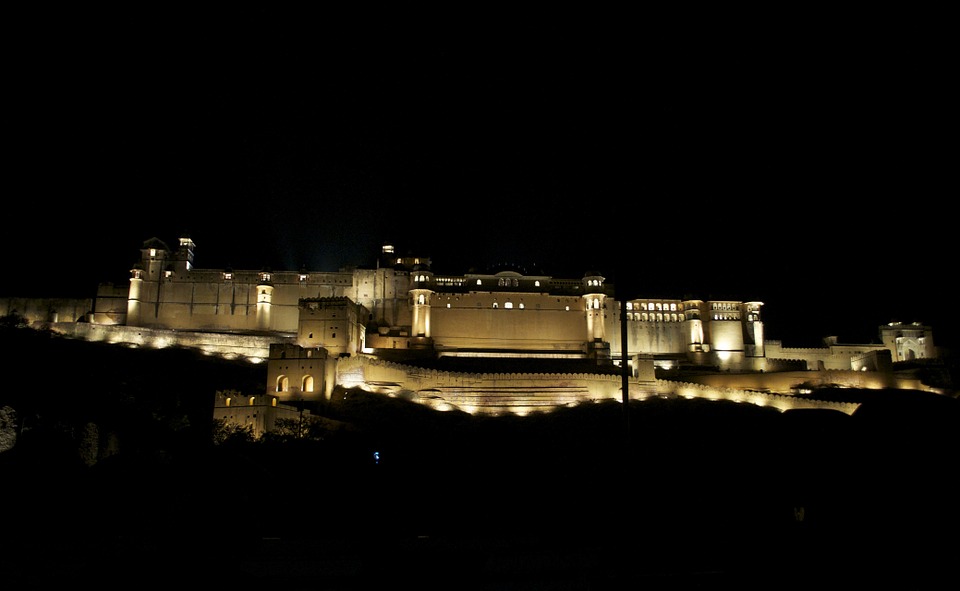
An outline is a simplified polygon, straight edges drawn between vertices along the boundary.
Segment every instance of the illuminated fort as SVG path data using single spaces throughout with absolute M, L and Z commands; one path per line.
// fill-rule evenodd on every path
M 397 255 L 393 246 L 385 243 L 373 268 L 343 268 L 337 271 L 200 269 L 194 266 L 196 244 L 183 236 L 174 250 L 157 237 L 144 242 L 127 285 L 101 284 L 93 301 L 4 299 L 0 314 L 15 313 L 73 336 L 143 346 L 191 346 L 216 354 L 266 361 L 267 391 L 245 397 L 244 407 L 281 409 L 286 402 L 329 399 L 337 385 L 405 395 L 438 408 L 456 408 L 473 412 L 525 412 L 623 395 L 622 375 L 629 375 L 629 397 L 671 394 L 736 398 L 767 404 L 795 406 L 795 402 L 778 402 L 775 396 L 788 394 L 799 373 L 833 371 L 830 379 L 862 384 L 869 376 L 885 384 L 891 362 L 937 357 L 930 326 L 898 324 L 879 327 L 881 343 L 847 345 L 828 340 L 823 348 L 792 349 L 764 339 L 762 301 L 641 298 L 620 300 L 602 274 L 589 271 L 577 279 L 527 274 L 514 268 L 459 275 L 433 274 L 430 259 Z M 736 381 L 721 387 L 674 381 L 657 378 L 687 368 L 708 368 Z M 237 401 L 217 400 L 217 414 L 234 418 Z M 260 413 L 258 431 L 269 427 L 270 420 Z

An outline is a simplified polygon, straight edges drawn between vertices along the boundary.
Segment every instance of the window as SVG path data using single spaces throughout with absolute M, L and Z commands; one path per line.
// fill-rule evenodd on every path
M 507 309 L 512 309 L 513 307 L 513 306 L 512 302 L 508 302 L 510 301 L 506 302 L 505 301 L 504 308 Z

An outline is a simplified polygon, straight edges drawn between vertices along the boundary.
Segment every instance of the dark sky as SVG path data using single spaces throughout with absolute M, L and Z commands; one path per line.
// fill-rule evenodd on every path
M 30 14 L 13 24 L 23 35 L 7 79 L 7 167 L 4 294 L 88 295 L 99 281 L 124 280 L 142 242 L 154 235 L 173 244 L 182 232 L 196 240 L 198 266 L 324 270 L 371 262 L 382 241 L 432 258 L 436 272 L 460 273 L 503 261 L 568 277 L 596 269 L 640 296 L 764 300 L 769 336 L 800 344 L 834 333 L 847 343 L 871 340 L 878 324 L 895 319 L 933 323 L 938 342 L 956 342 L 957 323 L 943 299 L 955 277 L 955 225 L 946 204 L 956 193 L 953 153 L 957 129 L 945 41 L 926 21 L 811 18 L 799 21 L 770 20 L 765 27 L 713 27 L 710 21 L 637 22 L 616 18 L 488 18 L 452 14 L 439 23 L 403 27 L 384 14 L 372 21 L 317 11 L 150 12 L 146 8 L 120 13 Z

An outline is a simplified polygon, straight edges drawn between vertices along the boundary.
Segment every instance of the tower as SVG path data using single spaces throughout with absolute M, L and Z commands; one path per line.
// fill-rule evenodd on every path
M 261 331 L 266 331 L 270 330 L 271 324 L 270 320 L 272 304 L 273 286 L 271 282 L 272 274 L 268 268 L 260 272 L 257 287 L 257 298 L 256 311 L 257 329 Z
M 432 286 L 433 276 L 429 269 L 418 267 L 412 271 L 412 287 L 410 291 L 412 314 L 411 336 L 428 339 L 431 337 L 430 326 L 431 297 L 434 293 Z
M 128 293 L 127 304 L 126 324 L 129 326 L 139 326 L 141 323 L 141 300 L 142 296 L 145 271 L 139 263 L 135 263 L 130 271 L 130 284 Z
M 170 249 L 164 242 L 154 237 L 144 242 L 141 249 L 141 260 L 130 269 L 131 274 L 127 308 L 127 326 L 144 326 L 144 307 L 153 304 L 154 308 L 154 317 L 157 317 L 160 300 L 159 293 L 161 281 L 167 266 Z
M 751 301 L 742 303 L 743 308 L 744 338 L 744 348 L 746 357 L 764 357 L 764 334 L 763 323 L 761 319 L 761 308 L 764 303 L 757 301 Z
M 610 359 L 610 347 L 606 339 L 604 320 L 606 309 L 606 295 L 603 290 L 604 277 L 595 272 L 587 272 L 582 279 L 583 297 L 586 326 L 586 339 L 588 352 L 598 359 Z M 626 321 L 621 313 L 621 322 Z
M 179 239 L 179 247 L 175 258 L 174 271 L 179 274 L 185 274 L 193 269 L 194 254 L 195 244 L 191 238 L 184 236 Z

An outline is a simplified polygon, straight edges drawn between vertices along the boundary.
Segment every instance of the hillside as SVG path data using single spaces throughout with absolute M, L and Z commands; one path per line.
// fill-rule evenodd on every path
M 210 411 L 216 390 L 263 391 L 264 368 L 178 350 L 148 351 L 75 341 L 24 329 L 0 329 L 7 360 L 0 406 L 16 410 L 19 433 L 15 447 L 0 454 L 4 506 L 11 508 L 4 565 L 22 582 L 63 583 L 80 573 L 119 580 L 159 561 L 175 566 L 157 577 L 170 585 L 189 570 L 235 587 L 322 581 L 337 589 L 407 577 L 439 587 L 460 576 L 458 588 L 561 587 L 562 582 L 581 581 L 573 588 L 619 588 L 620 584 L 710 581 L 757 585 L 790 571 L 796 579 L 820 584 L 839 573 L 850 582 L 879 577 L 878 566 L 907 581 L 949 574 L 950 544 L 960 523 L 952 479 L 960 401 L 914 392 L 884 391 L 846 392 L 865 401 L 852 417 L 835 411 L 779 411 L 734 403 L 662 398 L 631 403 L 627 415 L 619 402 L 582 405 L 530 417 L 477 417 L 458 412 L 439 413 L 405 400 L 343 389 L 318 411 L 344 429 L 328 430 L 322 438 L 212 443 Z M 307 548 L 329 557 L 323 573 L 305 567 Z M 231 570 L 221 572 L 209 565 L 234 561 Z M 91 445 L 98 447 L 99 460 L 89 462 Z M 240 554 L 259 558 L 235 563 Z

